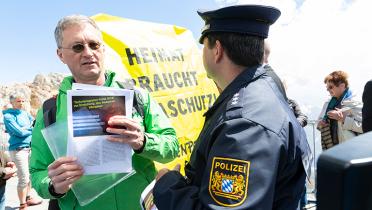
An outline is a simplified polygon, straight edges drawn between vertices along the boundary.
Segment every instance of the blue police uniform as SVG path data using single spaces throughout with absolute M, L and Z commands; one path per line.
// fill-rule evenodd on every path
M 170 171 L 157 181 L 153 191 L 155 203 L 159 210 L 245 209 L 264 210 L 296 210 L 304 187 L 306 174 L 305 169 L 308 170 L 311 159 L 311 152 L 303 129 L 298 122 L 288 104 L 271 77 L 267 75 L 266 69 L 261 66 L 255 66 L 244 70 L 225 88 L 214 104 L 205 114 L 205 123 L 197 141 L 189 163 L 185 167 L 185 177 L 176 171 Z M 217 26 L 208 28 L 216 30 Z

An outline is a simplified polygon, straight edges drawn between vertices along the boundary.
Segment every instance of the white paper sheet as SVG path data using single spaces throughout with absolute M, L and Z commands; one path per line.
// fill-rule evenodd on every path
M 68 131 L 67 156 L 75 156 L 83 167 L 85 175 L 109 173 L 128 173 L 132 171 L 132 157 L 133 151 L 131 147 L 126 144 L 108 141 L 106 137 L 113 134 L 106 132 L 108 118 L 114 115 L 124 115 L 128 117 L 132 117 L 133 95 L 133 90 L 120 89 L 89 85 L 75 84 L 72 90 L 67 92 Z

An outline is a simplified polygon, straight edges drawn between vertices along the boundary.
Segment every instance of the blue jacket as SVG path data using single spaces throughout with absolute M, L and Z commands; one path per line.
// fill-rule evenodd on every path
M 12 151 L 17 149 L 18 148 L 26 147 L 30 147 L 31 139 L 33 118 L 30 114 L 23 110 L 15 109 L 8 109 L 3 111 L 4 121 L 5 127 L 10 136 L 9 141 L 9 150 Z
M 308 170 L 311 159 L 311 152 L 303 129 L 295 117 L 287 102 L 270 76 L 267 76 L 265 68 L 251 68 L 244 71 L 223 91 L 214 104 L 205 114 L 205 123 L 196 143 L 189 162 L 185 167 L 186 178 L 176 171 L 167 172 L 156 184 L 153 191 L 155 203 L 159 210 L 223 210 L 227 209 L 246 210 L 295 210 L 298 205 L 305 182 L 305 169 Z

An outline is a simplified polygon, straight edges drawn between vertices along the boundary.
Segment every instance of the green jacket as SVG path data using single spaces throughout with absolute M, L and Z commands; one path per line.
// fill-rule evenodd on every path
M 73 192 L 69 190 L 66 195 L 58 200 L 62 210 L 69 210 L 73 209 L 84 210 L 140 210 L 139 200 L 141 192 L 154 178 L 156 174 L 156 170 L 153 161 L 164 163 L 171 161 L 178 156 L 179 146 L 175 131 L 160 107 L 150 96 L 148 92 L 141 90 L 143 98 L 145 120 L 142 120 L 145 130 L 146 145 L 141 153 L 135 153 L 132 157 L 132 164 L 137 173 L 118 184 L 90 203 L 85 206 L 80 206 Z M 30 169 L 32 185 L 43 198 L 49 199 L 54 197 L 48 191 L 49 178 L 47 168 L 54 160 L 54 159 L 41 132 L 44 127 L 43 112 L 40 108 L 38 112 L 35 125 L 32 136 L 32 152 L 30 162 Z M 73 81 L 71 76 L 65 78 L 61 83 L 57 100 L 57 105 L 56 120 L 67 120 L 67 95 L 66 91 L 71 89 Z M 112 87 L 119 87 L 115 80 L 115 73 L 109 71 L 106 75 L 105 86 Z M 134 112 L 132 118 L 141 118 L 140 113 Z

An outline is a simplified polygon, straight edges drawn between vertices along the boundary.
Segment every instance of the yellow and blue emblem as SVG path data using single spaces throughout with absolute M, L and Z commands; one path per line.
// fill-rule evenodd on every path
M 241 205 L 245 200 L 247 196 L 248 184 L 250 162 L 248 161 L 229 158 L 214 157 L 210 173 L 209 186 L 209 192 L 213 200 L 219 205 L 224 206 L 232 207 Z

